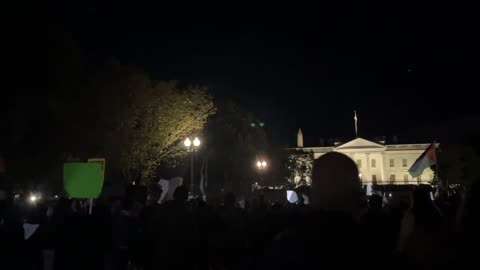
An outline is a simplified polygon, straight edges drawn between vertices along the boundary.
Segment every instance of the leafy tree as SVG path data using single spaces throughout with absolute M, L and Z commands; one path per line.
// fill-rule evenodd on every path
M 113 62 L 101 66 L 86 59 L 71 37 L 53 26 L 40 23 L 7 34 L 8 40 L 3 55 L 4 61 L 9 68 L 5 77 L 12 87 L 9 91 L 10 97 L 1 100 L 0 110 L 4 118 L 4 131 L 0 136 L 0 151 L 6 159 L 8 174 L 16 181 L 22 179 L 37 183 L 54 179 L 61 186 L 61 164 L 70 158 L 82 160 L 92 157 L 105 157 L 107 161 L 107 176 L 120 172 L 119 177 L 131 179 L 148 179 L 154 174 L 160 162 L 173 166 L 185 152 L 179 143 L 184 137 L 201 131 L 209 116 L 215 112 L 214 104 L 206 89 L 201 87 L 181 87 L 175 81 L 154 81 L 143 71 Z
M 95 156 L 105 157 L 107 161 L 107 168 L 111 176 L 117 172 L 122 179 L 141 181 L 150 179 L 154 176 L 160 163 L 167 163 L 174 166 L 177 161 L 186 153 L 181 144 L 186 136 L 200 132 L 210 116 L 215 113 L 215 107 L 211 98 L 208 94 L 206 88 L 189 86 L 181 89 L 176 81 L 156 81 L 140 70 L 115 63 L 110 63 L 94 74 L 86 84 L 84 93 L 76 97 L 76 102 L 66 102 L 68 108 L 62 108 L 68 111 L 71 116 L 71 121 L 75 124 L 69 141 L 71 145 L 68 152 L 84 158 Z
M 307 185 L 311 185 L 311 179 L 312 169 L 314 157 L 312 152 L 305 152 L 298 150 L 293 150 L 288 153 L 288 158 L 287 158 L 285 166 L 288 170 L 286 178 L 287 181 L 296 186 Z
M 255 167 L 256 157 L 266 153 L 267 143 L 265 131 L 263 127 L 257 125 L 253 127 L 251 123 L 258 122 L 257 118 L 251 113 L 230 101 L 218 102 L 218 112 L 208 123 L 205 134 L 206 144 L 202 147 L 203 155 L 208 155 L 209 159 L 209 189 L 234 191 L 238 194 L 247 194 L 251 187 L 252 182 L 256 175 Z
M 480 157 L 476 151 L 473 148 L 462 145 L 448 145 L 442 146 L 440 152 L 438 153 L 439 173 L 440 180 L 444 181 L 448 181 L 449 184 L 460 184 L 467 185 L 480 178 L 480 170 L 478 170 L 478 164 L 480 164 Z

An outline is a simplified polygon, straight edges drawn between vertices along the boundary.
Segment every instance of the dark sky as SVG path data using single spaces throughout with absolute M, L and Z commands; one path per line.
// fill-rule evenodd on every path
M 316 144 L 320 137 L 354 137 L 353 110 L 358 110 L 360 135 L 367 137 L 413 133 L 417 128 L 452 120 L 478 116 L 477 101 L 469 91 L 479 88 L 474 78 L 473 59 L 476 45 L 472 10 L 460 1 L 433 1 L 421 6 L 413 6 L 397 1 L 386 9 L 378 10 L 379 6 L 359 6 L 332 10 L 319 7 L 284 7 L 280 10 L 270 7 L 259 9 L 251 7 L 204 11 L 190 13 L 178 8 L 140 4 L 134 1 L 124 6 L 117 4 L 104 5 L 52 6 L 47 8 L 49 19 L 70 33 L 88 58 L 116 57 L 123 62 L 140 66 L 157 79 L 178 79 L 207 85 L 216 98 L 232 98 L 266 121 L 270 137 L 282 142 L 294 143 L 297 128 L 301 127 L 306 135 L 307 144 Z

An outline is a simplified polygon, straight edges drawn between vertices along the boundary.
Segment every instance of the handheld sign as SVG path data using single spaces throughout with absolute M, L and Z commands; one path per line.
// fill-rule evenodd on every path
M 67 193 L 69 197 L 73 198 L 88 199 L 94 198 L 98 198 L 102 190 L 104 178 L 101 163 L 92 162 L 90 163 L 65 163 L 64 166 L 63 176 L 64 180 L 64 188 Z
M 292 190 L 287 190 L 287 200 L 291 203 L 296 203 L 298 200 L 298 196 L 296 192 Z
M 91 158 L 86 161 L 88 162 L 97 162 L 97 163 L 101 164 L 102 172 L 103 177 L 105 177 L 105 162 L 106 164 L 105 158 Z

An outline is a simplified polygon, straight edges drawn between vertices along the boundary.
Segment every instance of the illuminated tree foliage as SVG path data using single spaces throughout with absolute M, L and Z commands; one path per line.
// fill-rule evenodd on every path
M 313 153 L 309 152 L 297 151 L 293 151 L 295 152 L 290 152 L 287 159 L 286 166 L 288 168 L 287 181 L 296 186 L 309 185 L 311 184 L 311 179 L 312 167 L 314 158 Z
M 215 107 L 211 98 L 204 87 L 180 87 L 177 81 L 154 81 L 145 72 L 129 67 L 113 63 L 106 66 L 92 77 L 86 87 L 87 94 L 83 96 L 88 98 L 83 102 L 76 102 L 84 108 L 72 108 L 76 126 L 72 140 L 77 149 L 70 149 L 74 153 L 92 156 L 99 156 L 107 158 L 107 168 L 121 173 L 122 178 L 130 180 L 143 181 L 150 179 L 154 176 L 160 163 L 167 163 L 173 166 L 186 152 L 181 143 L 186 136 L 201 132 L 209 117 L 215 113 Z M 83 112 L 79 115 L 74 112 L 78 110 Z

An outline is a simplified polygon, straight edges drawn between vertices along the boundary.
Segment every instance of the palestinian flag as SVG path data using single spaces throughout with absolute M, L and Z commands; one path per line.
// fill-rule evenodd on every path
M 437 161 L 436 156 L 435 144 L 433 142 L 422 154 L 409 169 L 409 172 L 413 179 L 423 174 L 424 170 L 429 167 L 436 164 Z

